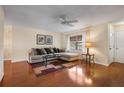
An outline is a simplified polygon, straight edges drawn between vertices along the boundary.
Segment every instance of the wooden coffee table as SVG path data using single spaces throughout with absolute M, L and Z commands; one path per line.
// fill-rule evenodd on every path
M 52 55 L 45 55 L 44 54 L 43 59 L 45 63 L 45 66 L 47 66 L 48 62 L 48 58 L 55 58 L 56 56 L 58 60 L 61 55 L 59 54 L 54 54 Z M 54 60 L 55 59 L 53 59 L 53 60 Z

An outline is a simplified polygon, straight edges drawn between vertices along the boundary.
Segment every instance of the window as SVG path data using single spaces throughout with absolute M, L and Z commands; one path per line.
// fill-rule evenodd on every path
M 70 49 L 73 50 L 82 50 L 82 35 L 77 35 L 75 36 L 71 36 L 70 39 Z

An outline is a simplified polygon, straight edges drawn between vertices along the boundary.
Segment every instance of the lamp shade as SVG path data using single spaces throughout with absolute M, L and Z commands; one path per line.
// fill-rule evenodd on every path
M 92 47 L 92 46 L 91 42 L 86 42 L 86 43 L 85 47 L 88 48 Z

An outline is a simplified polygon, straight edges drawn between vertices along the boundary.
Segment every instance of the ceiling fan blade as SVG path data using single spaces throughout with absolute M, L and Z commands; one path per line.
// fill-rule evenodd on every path
M 69 23 L 64 24 L 72 27 L 75 26 Z
M 77 20 L 67 20 L 67 16 L 65 15 L 61 15 L 59 18 L 59 19 L 61 22 L 61 24 L 68 25 L 68 26 L 72 26 L 73 28 L 74 25 L 70 23 L 74 23 L 79 21 Z
M 75 23 L 79 21 L 77 20 L 73 20 L 69 21 L 66 21 L 66 23 Z
M 61 22 L 66 21 L 64 19 L 60 17 L 59 19 Z
M 61 22 L 61 24 L 71 26 L 75 26 L 71 24 L 66 22 Z

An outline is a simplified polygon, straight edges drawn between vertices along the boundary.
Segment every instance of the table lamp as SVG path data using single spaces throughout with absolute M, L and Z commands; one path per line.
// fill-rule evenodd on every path
M 91 42 L 86 42 L 85 48 L 86 46 L 87 50 L 87 54 L 89 54 L 89 48 L 91 48 L 92 47 Z

